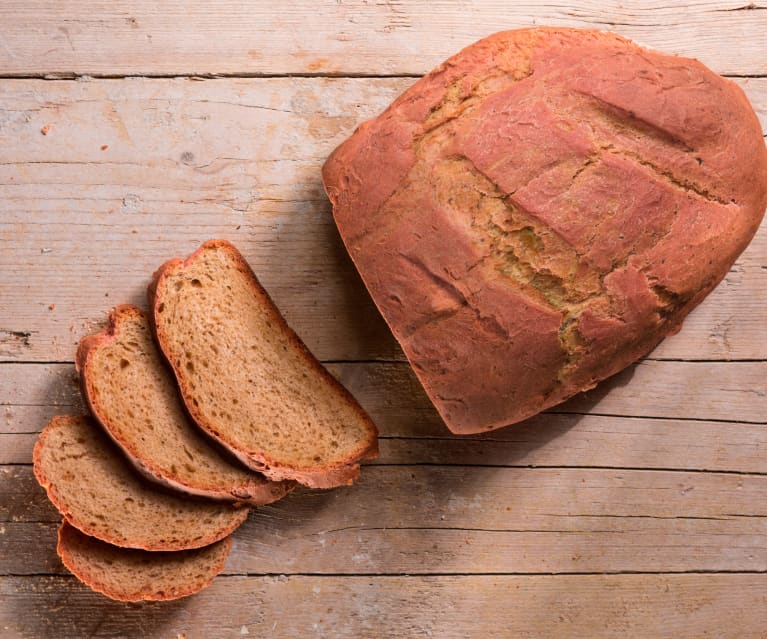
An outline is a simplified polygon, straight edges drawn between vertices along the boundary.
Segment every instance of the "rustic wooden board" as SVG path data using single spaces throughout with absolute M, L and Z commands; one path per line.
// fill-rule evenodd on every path
M 0 597 L 6 603 L 0 626 L 14 637 L 88 637 L 130 639 L 134 637 L 169 637 L 173 639 L 240 638 L 244 636 L 323 637 L 358 639 L 378 639 L 382 637 L 478 637 L 489 639 L 556 637 L 623 639 L 627 637 L 672 637 L 676 639 L 699 639 L 706 636 L 761 639 L 767 622 L 767 583 L 762 575 L 693 574 L 685 575 L 472 576 L 404 577 L 271 576 L 263 577 L 231 576 L 218 578 L 212 587 L 191 600 L 149 605 L 122 604 L 94 597 L 70 577 L 0 577 Z
M 767 373 L 767 362 L 697 362 L 645 360 L 627 369 L 588 392 L 579 395 L 549 412 L 616 416 L 720 421 L 724 430 L 728 422 L 767 423 L 767 394 L 764 390 Z M 413 373 L 406 363 L 358 363 L 328 364 L 330 369 L 372 415 L 385 435 L 407 437 L 449 434 L 418 384 Z M 0 433 L 38 432 L 44 424 L 37 420 L 53 409 L 68 413 L 82 411 L 74 367 L 68 364 L 0 364 L 0 404 L 5 404 L 5 421 L 0 423 Z M 495 431 L 487 435 L 491 440 L 513 434 L 514 429 Z M 16 411 L 33 407 L 40 408 L 29 423 L 30 410 Z
M 474 40 L 499 30 L 541 25 L 570 26 L 615 31 L 664 51 L 698 58 L 722 74 L 767 74 L 767 60 L 764 55 L 764 20 L 758 14 L 758 5 L 740 0 L 704 2 L 585 0 L 576 3 L 479 1 L 369 0 L 265 2 L 242 3 L 231 0 L 205 2 L 134 0 L 128 5 L 75 0 L 59 4 L 37 0 L 5 0 L 0 53 L 0 74 L 178 75 L 188 74 L 348 74 L 383 75 L 422 74 Z
M 233 573 L 372 574 L 415 574 L 644 572 L 727 571 L 767 571 L 767 510 L 761 497 L 767 489 L 767 478 L 763 475 L 626 470 L 474 467 L 437 465 L 369 466 L 355 487 L 326 492 L 299 491 L 276 504 L 256 509 L 235 535 L 235 547 L 228 566 Z M 0 565 L 3 574 L 43 574 L 55 566 L 55 529 L 61 519 L 35 482 L 29 466 L 7 467 L 0 494 L 7 506 L 0 515 L 3 542 L 10 551 Z
M 767 223 L 712 295 L 649 358 L 596 388 L 522 424 L 480 436 L 452 437 L 431 406 L 356 274 L 335 230 L 319 176 L 322 162 L 337 144 L 445 57 L 490 32 L 539 23 L 611 29 L 660 49 L 699 58 L 743 87 L 767 132 L 767 14 L 758 3 L 702 1 L 511 3 L 494 0 L 364 0 L 240 3 L 229 0 L 110 3 L 91 1 L 6 0 L 0 7 L 0 637 L 32 639 L 70 637 L 488 637 L 763 637 L 767 621 L 767 454 Z M 255 510 L 238 532 L 227 567 L 211 588 L 190 599 L 162 604 L 117 604 L 93 593 L 70 576 L 54 554 L 58 515 L 32 477 L 31 451 L 39 431 L 53 415 L 84 412 L 72 361 L 77 340 L 102 326 L 109 307 L 122 302 L 143 303 L 148 276 L 167 258 L 188 253 L 211 236 L 236 242 L 299 335 L 364 404 L 381 428 L 381 456 L 367 464 L 356 486 L 330 491 L 299 490 L 279 503 Z
M 402 359 L 402 355 L 359 280 L 337 234 L 321 184 L 320 169 L 325 157 L 362 121 L 380 112 L 412 79 L 271 78 L 267 79 L 183 80 L 5 81 L 0 119 L 0 265 L 0 295 L 6 310 L 0 317 L 0 361 L 71 361 L 78 339 L 99 327 L 111 305 L 127 302 L 145 304 L 145 289 L 152 272 L 171 256 L 188 254 L 204 239 L 223 236 L 239 246 L 293 327 L 322 360 Z M 692 359 L 767 359 L 762 319 L 767 311 L 767 228 L 766 224 L 723 283 L 687 321 L 682 333 L 661 345 L 652 357 Z M 767 79 L 739 79 L 767 125 Z
M 767 473 L 765 424 L 728 423 L 687 419 L 652 419 L 631 417 L 548 413 L 511 428 L 480 437 L 456 438 L 448 435 L 435 414 L 427 409 L 398 412 L 375 413 L 383 434 L 380 444 L 381 456 L 370 464 L 464 464 L 474 466 L 632 468 Z M 39 429 L 55 414 L 83 414 L 78 407 L 46 406 L 16 407 L 8 411 L 25 416 L 16 423 L 20 429 L 32 428 L 33 432 L 0 432 L 0 464 L 28 464 Z

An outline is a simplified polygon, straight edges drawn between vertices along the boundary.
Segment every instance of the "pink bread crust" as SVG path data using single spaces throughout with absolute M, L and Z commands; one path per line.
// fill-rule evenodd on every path
M 166 601 L 178 599 L 195 594 L 210 585 L 215 577 L 223 570 L 227 558 L 232 548 L 232 538 L 228 537 L 217 542 L 226 546 L 221 558 L 210 574 L 198 582 L 187 584 L 173 593 L 158 591 L 144 590 L 128 595 L 123 592 L 113 590 L 99 580 L 98 576 L 89 571 L 87 565 L 77 562 L 69 552 L 65 538 L 68 533 L 67 528 L 70 524 L 64 519 L 59 529 L 58 536 L 57 553 L 65 567 L 84 584 L 93 590 L 113 600 L 128 602 L 153 601 Z M 132 548 L 127 552 L 135 552 Z
M 58 493 L 55 483 L 46 476 L 41 464 L 42 447 L 46 438 L 54 429 L 64 426 L 67 420 L 74 419 L 70 416 L 54 416 L 41 433 L 33 449 L 33 470 L 36 480 L 45 491 L 50 501 L 63 516 L 67 522 L 85 534 L 120 547 L 126 547 L 121 539 L 116 539 L 101 535 L 75 514 L 69 512 Z M 232 525 L 213 534 L 202 537 L 192 546 L 185 546 L 181 548 L 150 544 L 145 543 L 130 547 L 153 551 L 169 551 L 193 549 L 209 545 L 228 536 L 235 530 L 247 519 L 249 512 L 248 507 L 237 508 L 241 513 L 240 517 L 234 520 Z M 81 416 L 76 419 L 91 420 L 86 416 Z
M 380 117 L 365 123 L 328 158 L 322 173 L 338 230 L 369 291 L 447 426 L 458 435 L 481 432 L 518 422 L 595 385 L 650 352 L 667 335 L 677 332 L 688 313 L 718 284 L 756 232 L 767 204 L 767 155 L 758 120 L 741 89 L 698 62 L 645 49 L 619 36 L 595 31 L 551 28 L 499 32 L 461 51 L 407 90 Z M 502 272 L 511 250 L 524 253 L 524 242 L 506 243 L 509 236 L 520 237 L 545 250 L 527 252 L 536 277 L 521 285 Z M 482 206 L 492 199 L 508 209 L 508 220 L 459 204 L 480 190 Z M 565 253 L 578 257 L 578 275 L 540 288 L 563 264 Z M 563 304 L 550 293 L 567 298 L 592 275 L 595 289 Z M 462 170 L 460 179 L 448 171 L 451 161 Z
M 273 322 L 281 328 L 293 345 L 300 350 L 308 367 L 312 368 L 340 393 L 370 427 L 371 438 L 346 459 L 336 464 L 322 467 L 293 467 L 278 463 L 262 451 L 243 451 L 227 438 L 225 433 L 218 433 L 215 425 L 209 422 L 191 400 L 191 395 L 174 363 L 168 355 L 166 340 L 158 323 L 153 320 L 153 326 L 158 343 L 174 373 L 188 411 L 199 426 L 231 452 L 244 464 L 274 481 L 293 480 L 310 488 L 331 488 L 344 485 L 351 485 L 360 474 L 359 461 L 378 457 L 377 427 L 347 389 L 335 379 L 313 355 L 294 331 L 290 328 L 246 261 L 235 247 L 226 240 L 214 239 L 205 242 L 185 260 L 174 258 L 169 260 L 156 271 L 148 288 L 149 308 L 154 319 L 158 306 L 163 303 L 162 297 L 157 293 L 164 279 L 177 270 L 182 269 L 194 261 L 196 257 L 208 249 L 222 248 L 230 253 L 240 271 L 246 276 L 254 294 L 271 313 Z
M 126 441 L 120 439 L 105 413 L 95 399 L 96 395 L 93 388 L 93 377 L 89 373 L 90 361 L 97 349 L 116 340 L 119 334 L 121 321 L 135 315 L 145 320 L 145 315 L 141 309 L 132 305 L 117 305 L 110 313 L 106 327 L 99 333 L 85 337 L 79 343 L 75 359 L 76 369 L 79 375 L 83 396 L 92 414 L 108 436 L 122 451 L 127 459 L 138 472 L 150 480 L 173 490 L 194 496 L 236 502 L 254 506 L 265 505 L 277 501 L 293 490 L 296 485 L 292 482 L 269 481 L 262 477 L 253 477 L 249 484 L 233 486 L 226 492 L 215 486 L 191 485 L 169 475 L 150 460 L 143 457 Z

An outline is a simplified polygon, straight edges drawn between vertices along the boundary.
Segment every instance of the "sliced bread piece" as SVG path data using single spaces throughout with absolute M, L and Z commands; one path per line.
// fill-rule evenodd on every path
M 143 550 L 120 548 L 84 534 L 64 520 L 59 530 L 57 552 L 67 569 L 86 585 L 114 600 L 133 602 L 151 600 L 156 601 L 177 599 L 191 595 L 210 585 L 214 577 L 221 572 L 232 546 L 232 539 L 228 537 L 203 548 L 189 550 L 153 552 Z
M 93 414 L 137 468 L 150 479 L 175 489 L 198 496 L 242 501 L 254 506 L 270 503 L 284 496 L 293 487 L 293 482 L 271 482 L 262 475 L 245 469 L 234 460 L 228 461 L 188 417 L 179 396 L 175 381 L 155 345 L 148 319 L 136 306 L 124 305 L 116 307 L 110 314 L 108 325 L 101 333 L 84 338 L 80 343 L 76 359 L 85 398 Z
M 377 429 L 353 397 L 326 371 L 287 324 L 237 249 L 223 240 L 207 241 L 185 261 L 175 259 L 165 263 L 156 273 L 149 294 L 158 343 L 175 372 L 186 406 L 197 423 L 249 466 L 275 480 L 292 479 L 311 487 L 327 488 L 350 483 L 359 475 L 359 461 L 377 455 Z
M 87 417 L 54 417 L 40 435 L 33 452 L 34 474 L 51 501 L 70 523 L 85 533 L 117 546 L 153 550 L 179 550 L 206 546 L 228 535 L 247 519 L 248 509 L 223 502 L 192 499 L 158 490 L 136 474 L 120 452 L 96 424 Z

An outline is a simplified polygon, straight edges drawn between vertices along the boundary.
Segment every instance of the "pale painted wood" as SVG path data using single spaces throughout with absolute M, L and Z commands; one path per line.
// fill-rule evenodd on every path
M 647 45 L 669 52 L 698 58 L 720 73 L 767 74 L 764 51 L 767 17 L 743 0 L 690 2 L 677 0 L 583 1 L 576 3 L 523 3 L 494 0 L 461 0 L 430 2 L 399 0 L 370 2 L 366 0 L 266 2 L 245 3 L 228 0 L 205 2 L 135 0 L 128 5 L 78 0 L 58 4 L 39 0 L 4 0 L 0 17 L 0 74 L 105 74 L 109 75 L 184 74 L 422 74 L 473 41 L 499 30 L 532 26 L 568 26 L 616 31 Z
M 222 236 L 237 243 L 284 314 L 312 350 L 323 360 L 402 359 L 402 354 L 366 292 L 338 237 L 321 184 L 320 169 L 325 157 L 363 120 L 374 116 L 411 83 L 411 79 L 272 78 L 268 79 L 183 80 L 3 81 L 0 122 L 0 361 L 71 361 L 78 339 L 100 327 L 110 306 L 125 302 L 145 304 L 145 289 L 152 272 L 171 256 L 188 254 L 205 239 Z M 763 318 L 767 312 L 767 224 L 725 280 L 687 321 L 682 333 L 663 344 L 652 357 L 710 359 L 767 359 Z M 767 110 L 767 79 L 740 79 L 764 120 Z
M 529 576 L 353 577 L 319 576 L 219 577 L 210 588 L 191 598 L 163 604 L 122 604 L 95 597 L 70 577 L 0 578 L 0 596 L 6 604 L 0 612 L 0 625 L 8 639 L 40 637 L 94 637 L 105 638 L 162 637 L 190 639 L 261 637 L 377 639 L 384 637 L 431 637 L 443 639 L 572 638 L 608 639 L 649 638 L 699 639 L 708 636 L 720 639 L 762 639 L 767 622 L 767 582 L 762 575 L 744 574 L 641 575 Z

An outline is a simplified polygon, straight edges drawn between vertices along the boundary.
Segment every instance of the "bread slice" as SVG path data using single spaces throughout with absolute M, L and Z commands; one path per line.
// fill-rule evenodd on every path
M 40 435 L 33 452 L 34 474 L 51 501 L 71 524 L 87 534 L 118 546 L 151 550 L 179 550 L 206 546 L 228 535 L 247 519 L 248 510 L 228 503 L 193 499 L 160 491 L 136 474 L 120 452 L 95 423 L 87 417 L 54 417 Z
M 184 261 L 177 259 L 166 262 L 156 273 L 149 294 L 158 343 L 173 368 L 186 406 L 197 423 L 249 466 L 274 480 L 293 479 L 307 486 L 325 488 L 351 483 L 359 474 L 359 461 L 377 455 L 377 432 L 375 426 L 353 397 L 326 371 L 291 330 L 236 248 L 223 240 L 208 241 Z
M 228 537 L 203 548 L 178 551 L 152 552 L 143 550 L 120 548 L 84 534 L 64 520 L 59 530 L 57 552 L 67 569 L 86 585 L 114 600 L 133 602 L 151 600 L 173 600 L 191 595 L 210 585 L 214 577 L 221 572 L 232 546 L 232 539 Z
M 197 496 L 242 501 L 254 506 L 270 503 L 284 496 L 293 487 L 293 482 L 273 482 L 226 459 L 188 417 L 179 396 L 175 382 L 154 342 L 149 321 L 143 312 L 134 305 L 117 306 L 110 314 L 108 325 L 101 333 L 84 338 L 80 343 L 76 359 L 85 398 L 93 414 L 138 469 L 150 479 L 175 489 Z

